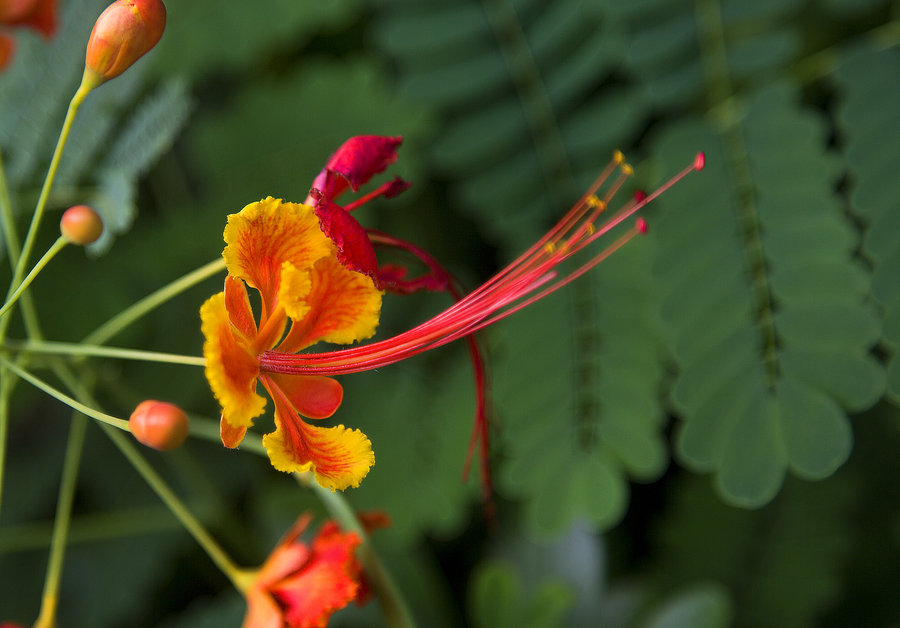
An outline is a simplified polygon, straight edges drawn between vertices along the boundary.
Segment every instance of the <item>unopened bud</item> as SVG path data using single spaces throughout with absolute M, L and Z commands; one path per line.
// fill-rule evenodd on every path
M 64 238 L 70 243 L 80 245 L 87 245 L 96 241 L 101 235 L 103 231 L 103 225 L 102 220 L 97 212 L 87 205 L 77 205 L 69 208 L 63 213 L 60 223 L 60 230 Z
M 161 0 L 116 0 L 98 18 L 91 33 L 87 47 L 85 75 L 83 81 L 94 87 L 121 74 L 142 56 L 154 47 L 163 34 L 166 20 L 166 9 Z
M 134 437 L 143 444 L 157 450 L 166 451 L 180 447 L 186 441 L 189 426 L 186 414 L 179 408 L 171 403 L 152 400 L 148 400 L 139 404 L 130 417 L 129 422 L 130 429 Z

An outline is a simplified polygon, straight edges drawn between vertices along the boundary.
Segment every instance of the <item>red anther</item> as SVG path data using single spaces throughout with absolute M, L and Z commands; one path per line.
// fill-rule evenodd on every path
M 648 224 L 646 220 L 642 217 L 641 217 L 636 220 L 635 226 L 637 230 L 640 234 L 646 234 L 648 230 Z
M 633 200 L 637 203 L 641 202 L 647 198 L 647 193 L 642 190 L 636 190 L 633 195 Z
M 694 162 L 694 169 L 697 171 L 701 171 L 705 166 L 705 153 L 699 152 L 696 156 Z

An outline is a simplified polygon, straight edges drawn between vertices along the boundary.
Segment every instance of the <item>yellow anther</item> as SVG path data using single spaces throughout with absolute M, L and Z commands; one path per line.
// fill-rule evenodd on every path
M 591 195 L 587 200 L 587 204 L 593 208 L 599 208 L 601 212 L 605 210 L 607 206 L 606 203 L 595 195 Z
M 588 235 L 592 235 L 594 234 L 596 230 L 594 224 L 590 222 L 586 224 L 587 228 Z
M 626 163 L 622 164 L 621 169 L 622 173 L 627 176 L 632 176 L 634 173 L 633 167 L 629 164 Z
M 556 248 L 554 244 L 551 242 L 547 243 L 544 247 L 544 249 L 547 253 L 551 253 L 555 252 Z
M 624 154 L 619 150 L 615 150 L 614 153 L 613 158 L 616 164 L 622 164 L 625 160 Z

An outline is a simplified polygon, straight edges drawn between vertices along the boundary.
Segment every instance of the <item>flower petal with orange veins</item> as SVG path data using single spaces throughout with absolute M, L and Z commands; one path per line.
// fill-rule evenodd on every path
M 220 419 L 220 437 L 224 446 L 231 449 L 237 448 L 243 440 L 247 431 L 247 427 L 243 426 L 238 427 L 234 426 L 225 418 L 223 413 Z
M 360 431 L 347 428 L 342 425 L 328 428 L 311 426 L 302 420 L 285 395 L 266 375 L 262 380 L 275 403 L 275 432 L 263 436 L 263 443 L 267 450 L 272 466 L 277 470 L 285 472 L 295 472 L 312 471 L 318 484 L 333 490 L 343 490 L 349 487 L 357 487 L 374 463 L 374 455 L 369 439 Z
M 309 269 L 319 259 L 333 254 L 331 242 L 321 231 L 318 220 L 311 207 L 268 197 L 258 202 L 249 204 L 236 214 L 230 215 L 223 235 L 227 245 L 223 252 L 229 274 L 243 279 L 251 286 L 259 290 L 262 298 L 265 317 L 271 314 L 277 304 L 283 265 L 287 261 L 298 269 Z
M 224 290 L 225 299 L 224 304 L 229 316 L 229 320 L 234 327 L 244 335 L 248 342 L 252 341 L 257 335 L 257 328 L 244 281 L 229 275 L 225 277 Z
M 352 533 L 339 533 L 327 539 L 327 544 L 316 540 L 314 550 L 314 560 L 302 571 L 270 588 L 271 593 L 285 610 L 285 622 L 293 628 L 316 628 L 326 626 L 331 615 L 356 599 L 359 588 L 359 576 L 354 552 L 360 543 L 359 537 Z
M 295 320 L 286 338 L 276 350 L 282 352 L 293 353 L 319 341 L 341 344 L 347 344 L 370 337 L 376 330 L 380 314 L 382 293 L 370 277 L 346 268 L 334 257 L 320 259 L 311 272 L 312 290 L 307 298 L 310 308 L 309 314 L 300 320 Z
M 309 269 L 299 269 L 289 262 L 285 262 L 282 267 L 281 286 L 278 298 L 288 317 L 294 320 L 299 320 L 306 316 L 310 309 L 307 298 L 312 288 Z
M 300 415 L 312 419 L 324 419 L 332 416 L 340 406 L 343 398 L 343 390 L 341 384 L 333 378 L 324 376 L 299 376 L 285 375 L 272 373 L 265 376 L 273 381 L 278 388 L 285 394 L 294 408 Z
M 222 417 L 232 428 L 239 429 L 251 426 L 254 418 L 263 413 L 266 402 L 265 398 L 256 393 L 256 379 L 259 374 L 259 365 L 256 357 L 249 349 L 248 343 L 232 326 L 225 305 L 225 292 L 213 296 L 201 306 L 201 329 L 205 339 L 203 351 L 206 362 L 205 374 L 212 390 L 223 410 Z

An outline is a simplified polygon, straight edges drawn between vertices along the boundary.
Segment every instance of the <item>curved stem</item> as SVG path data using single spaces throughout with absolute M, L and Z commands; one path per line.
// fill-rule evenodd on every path
M 0 317 L 3 317 L 16 302 L 41 271 L 55 256 L 60 251 L 69 243 L 64 237 L 60 236 L 36 264 L 28 274 L 11 294 L 7 298 L 6 302 L 0 309 Z
M 17 261 L 10 287 L 12 292 L 21 283 L 39 228 L 46 206 L 50 190 L 74 119 L 84 99 L 91 90 L 82 82 L 70 102 L 55 150 L 37 202 L 30 226 Z M 0 320 L 0 339 L 4 338 L 8 323 Z
M 104 424 L 100 425 L 132 465 L 204 550 L 210 558 L 240 592 L 245 593 L 253 581 L 253 573 L 238 567 L 204 527 L 140 453 L 134 443 L 122 433 Z
M 59 493 L 47 571 L 39 616 L 34 624 L 34 628 L 54 628 L 58 598 L 59 585 L 71 518 L 77 477 L 83 446 L 87 423 L 87 418 L 81 414 L 76 414 L 70 427 Z
M 79 412 L 104 424 L 121 430 L 130 432 L 128 421 L 111 416 L 98 411 L 72 398 L 21 368 L 14 363 L 0 356 L 0 366 L 11 371 L 21 378 Z
M 140 318 L 177 295 L 225 268 L 225 263 L 223 259 L 217 259 L 187 274 L 140 300 L 116 315 L 83 339 L 83 344 L 92 345 L 98 345 L 103 344 L 129 325 Z
M 28 354 L 38 353 L 59 355 L 108 357 L 113 358 L 194 366 L 204 366 L 206 361 L 203 357 L 112 347 L 74 343 L 36 341 L 18 342 L 8 341 L 0 344 L 0 348 L 8 349 Z

